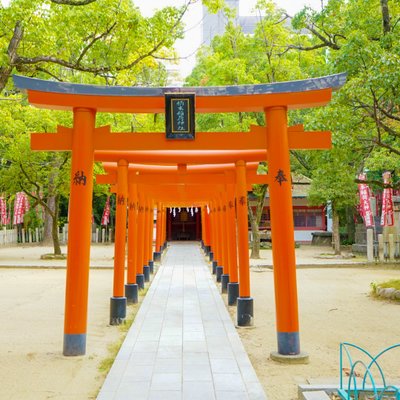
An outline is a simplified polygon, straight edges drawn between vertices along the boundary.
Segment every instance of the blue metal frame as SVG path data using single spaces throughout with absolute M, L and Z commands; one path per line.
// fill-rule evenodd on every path
M 384 372 L 378 360 L 385 353 L 396 348 L 400 348 L 400 343 L 391 346 L 383 350 L 377 355 L 374 358 L 369 352 L 358 346 L 350 343 L 345 342 L 340 344 L 340 386 L 338 393 L 343 400 L 358 400 L 361 393 L 366 391 L 373 393 L 375 399 L 379 400 L 383 399 L 383 396 L 390 395 L 396 400 L 400 400 L 400 387 L 388 384 L 385 378 Z M 371 361 L 367 364 L 361 360 L 353 361 L 350 350 L 355 349 L 367 356 Z M 348 377 L 347 385 L 344 385 L 343 367 L 345 354 L 347 356 L 347 360 L 350 366 L 350 373 Z M 365 370 L 361 386 L 357 382 L 355 368 L 358 366 L 362 366 Z M 379 375 L 374 377 L 372 368 L 376 367 Z M 370 386 L 366 386 L 367 378 L 370 382 Z M 375 384 L 377 379 L 380 381 L 380 385 Z

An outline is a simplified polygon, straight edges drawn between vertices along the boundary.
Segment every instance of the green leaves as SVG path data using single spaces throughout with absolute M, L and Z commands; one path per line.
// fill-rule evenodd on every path
M 208 9 L 210 13 L 216 13 L 222 9 L 225 5 L 225 1 L 223 0 L 202 0 L 203 5 L 205 5 Z
M 48 1 L 34 0 L 14 0 L 9 7 L 0 10 L 0 21 L 5 23 L 0 27 L 0 58 L 4 67 L 0 69 L 0 92 L 5 87 L 13 70 L 33 76 L 76 82 L 110 84 L 136 84 L 141 81 L 140 77 L 144 67 L 157 68 L 158 63 L 157 59 L 174 55 L 172 47 L 176 39 L 182 37 L 183 33 L 182 17 L 187 8 L 166 7 L 158 11 L 151 18 L 143 18 L 130 0 L 98 0 L 85 6 L 73 7 Z M 22 40 L 13 50 L 12 55 L 9 50 L 10 43 L 15 43 L 14 29 L 18 22 L 22 28 Z
M 310 41 L 311 45 L 320 45 L 326 49 L 325 54 L 326 66 L 321 65 L 320 74 L 327 73 L 347 72 L 348 78 L 346 85 L 336 94 L 329 106 L 319 110 L 309 110 L 302 115 L 307 128 L 332 130 L 333 148 L 330 153 L 318 153 L 307 158 L 313 173 L 311 199 L 316 202 L 330 200 L 334 201 L 339 208 L 356 201 L 351 193 L 356 190 L 353 180 L 364 167 L 376 172 L 388 168 L 399 175 L 400 137 L 400 26 L 400 5 L 398 1 L 372 0 L 366 2 L 362 0 L 330 0 L 322 12 L 316 13 L 305 9 L 295 16 L 292 23 L 297 29 L 305 29 L 312 34 Z M 390 16 L 390 26 L 385 28 L 384 15 L 385 4 Z M 313 49 L 302 53 L 318 54 L 320 49 Z M 296 48 L 308 49 L 312 47 L 305 43 Z

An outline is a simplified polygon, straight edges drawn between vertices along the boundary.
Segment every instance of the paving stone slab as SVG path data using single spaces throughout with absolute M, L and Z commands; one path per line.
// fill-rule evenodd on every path
M 198 399 L 205 400 L 266 400 L 265 394 L 246 353 L 215 283 L 198 244 L 189 242 L 170 245 L 145 298 L 97 398 L 99 400 L 133 399 L 138 400 L 194 400 Z

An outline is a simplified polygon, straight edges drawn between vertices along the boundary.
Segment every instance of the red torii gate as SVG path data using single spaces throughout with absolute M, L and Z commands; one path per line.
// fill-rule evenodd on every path
M 141 191 L 152 198 L 158 203 L 162 202 L 164 206 L 167 200 L 176 207 L 180 205 L 190 205 L 197 202 L 210 204 L 220 192 L 229 192 L 227 185 L 232 186 L 236 183 L 235 164 L 224 165 L 224 170 L 215 165 L 191 165 L 181 164 L 176 168 L 160 166 L 150 166 L 136 165 L 136 168 L 127 164 L 126 159 L 132 158 L 136 160 L 135 153 L 127 152 L 123 154 L 119 151 L 113 155 L 108 153 L 107 158 L 119 159 L 118 163 L 103 163 L 106 172 L 112 172 L 108 175 L 98 175 L 96 179 L 97 183 L 106 183 L 116 185 L 117 199 L 129 197 L 134 197 L 127 194 L 133 191 L 132 185 L 140 185 Z M 228 290 L 229 304 L 236 304 L 238 293 L 237 272 L 234 279 L 228 287 L 230 265 L 232 261 L 227 256 L 237 252 L 232 248 L 226 248 L 222 258 L 215 258 L 220 262 L 220 266 L 214 265 L 217 272 L 217 281 L 221 281 L 222 274 L 222 288 L 224 292 Z M 125 247 L 125 236 L 116 235 L 114 265 L 115 271 L 120 271 L 119 276 L 123 276 Z M 113 293 L 112 303 L 121 304 L 110 308 L 110 323 L 117 323 L 125 317 L 126 299 Z M 258 183 L 268 183 L 268 175 L 256 175 L 258 163 L 249 163 L 246 175 L 246 185 Z M 116 227 L 117 231 L 125 232 L 126 218 L 126 206 L 119 207 L 120 203 L 118 199 L 117 206 Z M 247 240 L 243 240 L 242 245 L 246 246 L 242 254 L 246 254 L 245 259 L 239 261 L 242 282 L 247 281 L 246 277 L 249 273 Z M 242 312 L 239 304 L 238 311 L 238 326 L 245 326 L 251 323 L 253 315 L 252 309 L 249 314 Z M 235 156 L 242 159 L 255 158 L 264 159 L 266 154 L 253 152 L 236 152 Z M 127 297 L 137 298 L 137 287 L 132 274 L 132 280 L 127 283 L 131 288 Z M 148 282 L 153 259 L 145 260 L 148 265 L 143 266 L 144 278 Z M 231 226 L 229 241 L 236 246 L 236 230 Z M 247 217 L 244 232 L 239 233 L 242 238 L 247 236 Z M 143 278 L 140 273 L 137 277 L 139 285 L 143 287 Z M 209 155 L 201 154 L 198 160 L 209 160 Z M 245 297 L 246 288 L 243 283 L 241 297 Z M 96 154 L 95 159 L 101 159 L 103 154 Z M 138 209 L 133 205 L 129 210 L 134 212 Z M 228 235 L 224 241 L 224 245 L 228 247 Z M 226 228 L 228 226 L 231 221 L 226 221 Z M 118 293 L 122 293 L 122 284 Z M 251 185 L 244 190 L 251 190 Z M 234 192 L 230 195 L 234 199 Z M 141 244 L 135 243 L 135 247 Z M 219 187 L 219 191 L 215 187 Z
M 332 90 L 337 90 L 345 83 L 346 74 L 340 74 L 298 81 L 268 84 L 231 86 L 225 87 L 169 88 L 106 87 L 45 81 L 18 76 L 13 76 L 16 87 L 27 91 L 29 103 L 39 107 L 74 111 L 73 128 L 59 128 L 57 134 L 32 134 L 32 148 L 36 150 L 72 150 L 70 209 L 70 226 L 67 265 L 67 280 L 64 337 L 64 355 L 85 355 L 86 343 L 87 300 L 88 274 L 90 254 L 90 231 L 93 173 L 93 156 L 95 150 L 146 150 L 150 149 L 169 150 L 227 150 L 267 148 L 270 179 L 270 198 L 276 307 L 277 313 L 278 356 L 300 355 L 300 349 L 294 243 L 289 153 L 290 133 L 287 124 L 287 110 L 325 105 L 331 100 Z M 249 133 L 197 133 L 196 141 L 168 141 L 159 134 L 154 134 L 147 144 L 148 148 L 142 149 L 140 144 L 148 134 L 111 133 L 107 127 L 95 128 L 95 116 L 98 112 L 160 113 L 165 110 L 164 94 L 172 92 L 196 93 L 196 112 L 205 113 L 234 112 L 265 112 L 267 126 Z M 329 148 L 329 133 L 300 133 L 305 148 Z M 261 144 L 256 137 L 258 131 L 264 136 Z M 247 141 L 255 139 L 256 143 L 248 146 Z

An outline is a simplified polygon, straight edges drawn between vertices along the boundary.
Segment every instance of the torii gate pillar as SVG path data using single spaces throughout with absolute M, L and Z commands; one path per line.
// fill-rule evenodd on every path
M 126 252 L 126 234 L 127 212 L 128 186 L 128 164 L 124 159 L 118 161 L 118 182 L 117 199 L 116 214 L 115 235 L 114 258 L 114 271 L 113 294 L 110 300 L 110 325 L 119 325 L 126 319 L 126 313 L 127 299 L 124 295 L 125 254 Z
M 128 258 L 127 281 L 125 285 L 125 295 L 128 303 L 138 303 L 138 285 L 136 281 L 137 277 L 137 244 L 138 240 L 137 231 L 137 184 L 128 183 L 128 196 L 129 200 L 128 215 Z
M 158 202 L 157 204 L 157 208 L 156 233 L 156 241 L 155 250 L 153 254 L 153 257 L 154 261 L 161 261 L 161 251 L 162 231 L 161 233 L 162 225 L 162 207 L 160 202 Z
M 73 112 L 74 118 L 72 134 L 72 153 L 70 195 L 69 230 L 67 260 L 66 292 L 65 305 L 63 354 L 67 356 L 85 355 L 86 349 L 87 314 L 91 229 L 93 181 L 93 161 L 94 149 L 93 138 L 95 126 L 95 110 L 83 108 L 75 108 Z
M 248 221 L 247 198 L 246 169 L 246 162 L 243 160 L 236 162 L 236 175 L 237 179 L 236 184 L 237 227 L 239 271 L 239 296 L 237 299 L 237 326 L 249 326 L 253 325 L 253 320 L 254 310 L 253 299 L 250 295 L 250 270 L 249 259 L 248 236 Z
M 294 357 L 299 358 L 299 362 L 305 362 L 309 355 L 300 353 L 299 325 L 298 312 L 295 253 L 294 238 L 294 226 L 293 217 L 289 150 L 287 126 L 287 107 L 271 107 L 266 110 L 267 133 L 268 169 L 271 177 L 269 187 L 271 215 L 271 226 L 275 298 L 278 353 L 271 353 L 271 358 L 280 360 L 285 357 Z
M 229 281 L 227 289 L 228 295 L 228 305 L 236 305 L 239 294 L 238 272 L 237 255 L 237 242 L 236 225 L 235 202 L 234 193 L 234 189 L 233 185 L 228 185 L 228 196 L 229 194 L 228 203 L 228 211 L 227 209 L 228 217 L 229 241 L 230 262 L 229 275 Z

